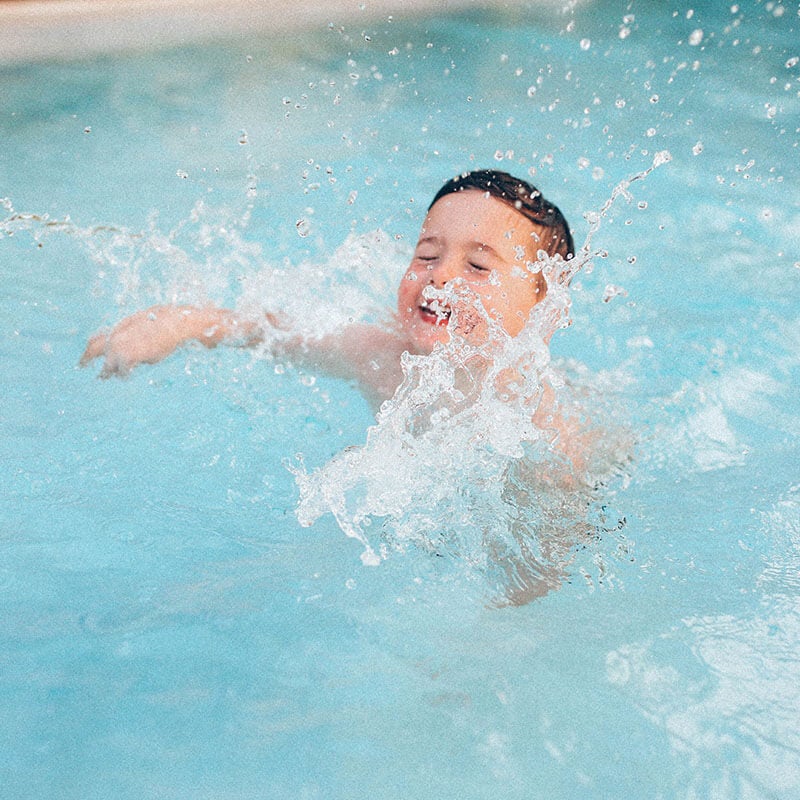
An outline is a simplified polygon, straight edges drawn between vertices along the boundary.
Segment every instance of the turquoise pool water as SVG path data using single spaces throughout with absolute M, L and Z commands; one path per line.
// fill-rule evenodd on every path
M 599 2 L 571 8 L 343 24 L 288 40 L 232 41 L 104 59 L 5 66 L 0 71 L 2 239 L 0 503 L 0 784 L 14 798 L 800 798 L 800 452 L 800 188 L 800 19 L 796 3 L 748 2 L 701 9 L 685 4 Z M 644 170 L 665 150 L 672 155 L 612 206 L 594 237 L 594 270 L 575 279 L 571 327 L 553 338 L 554 355 L 636 434 L 633 462 L 597 498 L 598 539 L 575 556 L 568 583 L 518 608 L 494 608 L 482 573 L 456 557 L 439 558 L 419 547 L 392 549 L 377 568 L 361 564 L 362 548 L 326 514 L 308 528 L 296 520 L 299 491 L 290 467 L 300 453 L 310 474 L 348 446 L 362 445 L 375 417 L 352 386 L 244 351 L 187 351 L 123 380 L 100 381 L 75 365 L 91 332 L 150 302 L 173 298 L 241 303 L 267 289 L 324 325 L 342 316 L 368 316 L 391 295 L 430 196 L 453 172 L 495 165 L 533 180 L 564 209 L 580 243 L 590 228 L 582 215 L 601 209 L 618 183 Z M 376 516 L 368 536 L 379 544 L 382 521 Z

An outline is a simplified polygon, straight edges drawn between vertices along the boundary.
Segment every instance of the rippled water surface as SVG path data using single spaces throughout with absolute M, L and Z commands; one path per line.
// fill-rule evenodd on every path
M 350 20 L 291 38 L 231 41 L 102 59 L 5 66 L 0 69 L 1 300 L 0 513 L 0 776 L 7 796 L 23 798 L 783 798 L 800 797 L 800 447 L 800 167 L 800 19 L 796 3 L 748 2 L 734 4 L 597 3 L 418 19 Z M 491 482 L 492 470 L 529 487 L 514 455 L 519 438 L 497 415 L 424 440 L 422 467 L 385 448 L 392 427 L 416 435 L 402 397 L 380 423 L 353 386 L 253 351 L 188 349 L 119 381 L 75 367 L 90 334 L 133 310 L 162 300 L 278 305 L 314 329 L 332 329 L 349 319 L 377 320 L 392 298 L 430 197 L 455 172 L 492 165 L 532 180 L 565 211 L 580 245 L 596 218 L 591 265 L 573 279 L 571 325 L 553 336 L 553 366 L 623 458 L 587 498 L 530 490 L 523 513 Z M 517 526 L 558 536 L 579 520 L 583 534 L 570 536 L 568 564 L 553 590 L 519 607 L 499 603 L 490 547 Z M 616 187 L 654 165 L 658 165 L 597 218 Z M 380 556 L 378 567 L 362 564 L 365 542 Z M 348 512 L 333 517 L 338 491 Z

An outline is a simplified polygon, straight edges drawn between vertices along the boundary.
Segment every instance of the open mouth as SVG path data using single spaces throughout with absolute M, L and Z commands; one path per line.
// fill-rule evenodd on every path
M 424 303 L 419 306 L 420 313 L 424 321 L 430 324 L 442 326 L 447 325 L 452 312 L 449 307 L 441 303 L 438 300 L 434 299 Z

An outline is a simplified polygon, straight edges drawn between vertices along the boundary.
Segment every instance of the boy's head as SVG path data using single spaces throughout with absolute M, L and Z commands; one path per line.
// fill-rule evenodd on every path
M 479 170 L 458 175 L 445 183 L 432 200 L 428 210 L 438 201 L 447 195 L 470 190 L 477 190 L 497 199 L 514 209 L 534 223 L 536 227 L 545 229 L 539 232 L 541 238 L 535 243 L 534 253 L 539 250 L 544 250 L 551 256 L 559 255 L 566 260 L 574 255 L 574 245 L 568 223 L 558 207 L 546 200 L 536 187 L 505 172 L 493 170 Z
M 505 173 L 487 170 L 464 174 L 446 183 L 434 198 L 429 208 L 412 261 L 401 283 L 398 296 L 399 321 L 416 352 L 430 352 L 436 342 L 447 340 L 451 309 L 447 301 L 430 297 L 431 288 L 442 289 L 446 284 L 453 287 L 458 297 L 456 329 L 460 335 L 474 343 L 486 342 L 488 335 L 487 316 L 511 336 L 517 335 L 527 322 L 531 309 L 544 298 L 547 288 L 536 256 L 540 250 L 566 258 L 574 253 L 572 238 L 564 216 L 532 186 Z

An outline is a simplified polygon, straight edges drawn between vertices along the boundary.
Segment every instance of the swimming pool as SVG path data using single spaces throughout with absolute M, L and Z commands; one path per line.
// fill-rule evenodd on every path
M 8 198 L 3 213 L 2 387 L 0 734 L 2 784 L 8 797 L 31 798 L 485 798 L 783 798 L 800 796 L 800 664 L 799 286 L 800 282 L 800 78 L 797 4 L 753 1 L 711 9 L 602 1 L 558 11 L 529 9 L 336 24 L 291 40 L 235 40 L 105 58 L 2 67 L 0 195 Z M 377 568 L 361 564 L 362 548 L 327 514 L 306 528 L 297 521 L 296 454 L 312 474 L 348 446 L 362 445 L 375 417 L 352 386 L 247 352 L 188 350 L 123 380 L 101 381 L 75 365 L 91 332 L 152 301 L 176 298 L 241 302 L 267 288 L 311 313 L 367 316 L 390 296 L 430 196 L 447 177 L 470 167 L 496 165 L 534 181 L 563 208 L 581 242 L 590 227 L 581 215 L 601 208 L 617 184 L 649 167 L 664 150 L 672 155 L 612 206 L 594 237 L 594 270 L 573 287 L 572 327 L 553 338 L 553 353 L 632 427 L 638 441 L 628 474 L 610 482 L 601 497 L 608 529 L 574 561 L 569 582 L 524 607 L 494 608 L 475 569 L 416 547 L 391 550 Z

